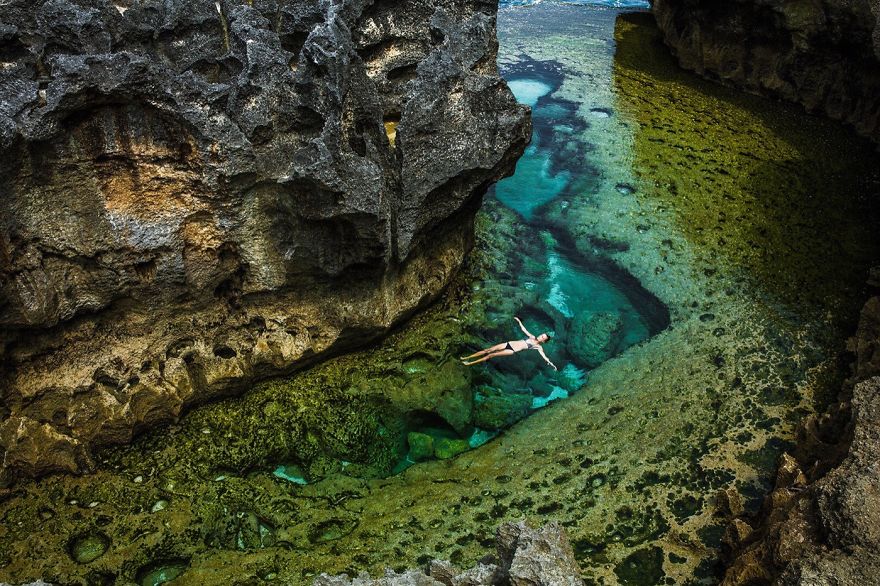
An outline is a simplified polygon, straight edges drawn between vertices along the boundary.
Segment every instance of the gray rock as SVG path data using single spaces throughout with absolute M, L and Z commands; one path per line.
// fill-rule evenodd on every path
M 497 555 L 503 562 L 503 568 L 512 586 L 578 586 L 583 584 L 573 550 L 564 531 L 558 523 L 553 522 L 536 531 L 531 529 L 523 522 L 515 524 L 506 524 L 499 528 L 497 535 Z
M 410 570 L 399 574 L 387 569 L 385 577 L 374 579 L 363 573 L 352 581 L 347 575 L 333 576 L 323 574 L 315 580 L 314 586 L 407 586 L 411 585 L 428 586 L 440 585 L 447 586 L 582 586 L 579 569 L 572 549 L 564 530 L 555 522 L 537 530 L 530 529 L 524 522 L 515 524 L 509 523 L 499 527 L 496 537 L 498 564 L 481 561 L 475 567 L 462 572 L 448 562 L 436 560 L 430 561 L 425 572 Z
M 426 572 L 429 576 L 447 586 L 451 586 L 455 577 L 462 572 L 448 561 L 440 560 L 433 560 L 428 563 Z
M 472 241 L 472 218 L 486 185 L 510 172 L 531 134 L 526 109 L 518 104 L 496 71 L 495 7 L 477 0 L 317 1 L 148 0 L 117 5 L 103 0 L 10 0 L 0 14 L 0 300 L 0 352 L 4 401 L 0 446 L 6 453 L 0 481 L 55 471 L 85 471 L 93 447 L 129 441 L 136 432 L 171 421 L 189 406 L 249 387 L 255 380 L 284 374 L 305 363 L 376 337 L 437 295 L 459 267 Z M 67 445 L 50 454 L 19 440 L 15 429 L 41 427 Z M 390 144 L 384 123 L 397 126 L 396 143 Z
M 817 498 L 820 520 L 830 545 L 845 550 L 859 547 L 880 554 L 880 376 L 859 384 L 855 387 L 852 400 L 853 420 L 853 437 L 848 456 L 841 465 L 831 472 L 818 483 Z
M 472 568 L 453 577 L 451 582 L 451 586 L 475 586 L 494 585 L 503 583 L 504 579 L 504 574 L 502 569 L 495 565 L 489 564 L 478 563 L 476 567 Z

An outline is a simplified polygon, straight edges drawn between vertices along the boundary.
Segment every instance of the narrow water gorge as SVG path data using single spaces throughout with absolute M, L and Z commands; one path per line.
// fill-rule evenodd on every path
M 879 256 L 880 174 L 875 146 L 831 122 L 808 116 L 797 108 L 717 86 L 677 69 L 650 15 L 628 3 L 508 2 L 498 11 L 499 67 L 518 101 L 532 108 L 533 138 L 512 175 L 488 190 L 476 219 L 475 245 L 464 268 L 437 303 L 397 329 L 382 342 L 190 411 L 168 428 L 147 432 L 129 446 L 104 449 L 94 474 L 24 481 L 5 490 L 0 507 L 0 582 L 21 583 L 41 578 L 56 584 L 308 584 L 319 572 L 380 575 L 385 567 L 404 569 L 439 557 L 467 567 L 491 549 L 495 527 L 507 520 L 558 521 L 567 529 L 586 584 L 714 584 L 719 580 L 721 539 L 733 506 L 755 511 L 771 486 L 778 456 L 793 445 L 796 422 L 823 406 L 846 373 L 845 344 L 864 299 L 864 277 Z M 521 338 L 512 316 L 520 316 L 532 333 L 551 332 L 547 353 L 560 368 L 557 374 L 528 352 L 467 369 L 457 357 L 504 340 Z

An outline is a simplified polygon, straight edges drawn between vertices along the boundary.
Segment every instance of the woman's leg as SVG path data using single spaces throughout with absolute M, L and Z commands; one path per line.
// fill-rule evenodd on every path
M 468 366 L 483 362 L 499 356 L 508 356 L 516 353 L 512 350 L 503 349 L 491 353 L 481 358 L 468 362 L 463 363 Z
M 460 358 L 463 360 L 469 360 L 469 359 L 500 351 L 506 349 L 507 342 L 501 343 L 467 356 Z

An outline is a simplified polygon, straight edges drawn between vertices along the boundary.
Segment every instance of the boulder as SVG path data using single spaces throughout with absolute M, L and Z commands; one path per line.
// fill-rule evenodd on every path
M 575 362 L 587 368 L 594 368 L 606 361 L 618 353 L 623 339 L 623 320 L 619 313 L 608 312 L 590 313 L 584 312 L 574 317 L 568 334 L 567 349 Z
M 473 421 L 474 425 L 480 428 L 490 430 L 497 430 L 507 428 L 528 415 L 531 410 L 532 400 L 531 395 L 504 392 L 490 387 L 483 386 L 479 389 L 474 401 L 474 408 Z
M 515 524 L 510 523 L 500 527 L 496 536 L 496 551 L 511 586 L 581 586 L 580 569 L 574 556 L 574 552 L 562 527 L 556 521 L 536 530 L 531 529 L 523 521 Z
M 436 441 L 435 444 L 434 454 L 436 458 L 443 460 L 452 458 L 469 450 L 470 446 L 469 441 L 461 439 L 441 438 Z

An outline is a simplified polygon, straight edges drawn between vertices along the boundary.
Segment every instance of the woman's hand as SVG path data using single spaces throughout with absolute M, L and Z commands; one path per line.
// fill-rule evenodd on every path
M 535 337 L 525 328 L 525 327 L 521 320 L 516 316 L 514 316 L 514 318 L 518 324 L 520 328 L 525 334 L 531 338 Z

